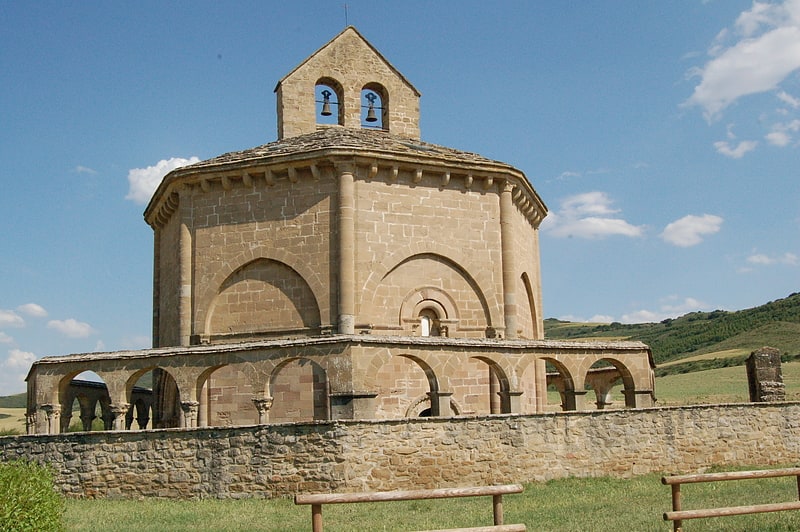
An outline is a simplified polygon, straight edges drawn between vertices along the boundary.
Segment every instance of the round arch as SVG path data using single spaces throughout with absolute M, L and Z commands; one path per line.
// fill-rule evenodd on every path
M 462 250 L 442 242 L 433 242 L 426 240 L 418 240 L 397 249 L 374 267 L 364 283 L 361 290 L 362 298 L 370 298 L 362 300 L 362 315 L 369 315 L 373 313 L 377 304 L 374 298 L 378 287 L 389 274 L 403 263 L 417 256 L 426 255 L 437 256 L 459 272 L 472 287 L 479 299 L 484 313 L 486 317 L 488 326 L 503 322 L 501 296 L 493 288 L 493 280 L 490 270 L 474 263 L 465 256 Z
M 248 264 L 260 259 L 269 260 L 283 264 L 295 272 L 308 286 L 315 299 L 321 323 L 330 323 L 330 297 L 326 284 L 320 276 L 319 272 L 311 268 L 310 264 L 291 252 L 281 248 L 269 249 L 262 246 L 252 249 L 244 250 L 225 263 L 213 276 L 205 286 L 198 287 L 196 324 L 203 324 L 204 329 L 199 334 L 203 334 L 207 329 L 207 316 L 212 300 L 218 295 L 221 285 L 234 273 Z
M 257 328 L 271 322 L 274 329 L 309 329 L 314 330 L 320 327 L 321 321 L 319 302 L 309 284 L 295 269 L 283 262 L 271 259 L 259 258 L 246 263 L 229 274 L 219 286 L 217 293 L 211 300 L 205 319 L 204 328 L 205 334 L 210 335 L 235 333 L 256 334 L 269 331 Z M 236 303 L 243 297 L 248 297 L 253 304 L 244 309 L 238 302 L 231 307 L 231 312 L 217 316 L 218 306 L 224 302 L 228 292 L 234 293 Z M 272 295 L 273 305 L 265 305 L 258 299 L 268 287 Z M 263 284 L 268 286 L 254 291 L 251 283 Z M 279 312 L 279 305 L 289 312 Z M 237 295 L 239 290 L 244 290 L 243 294 Z

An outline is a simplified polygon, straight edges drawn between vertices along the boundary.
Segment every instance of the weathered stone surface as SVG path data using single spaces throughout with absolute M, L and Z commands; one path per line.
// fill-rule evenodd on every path
M 783 401 L 785 397 L 785 388 L 782 377 L 780 350 L 769 347 L 764 347 L 758 350 L 753 351 L 746 361 L 750 400 L 754 402 L 766 402 Z
M 766 466 L 800 461 L 800 403 L 764 403 L 535 415 L 413 419 L 388 421 L 350 421 L 211 429 L 193 429 L 7 437 L 0 438 L 0 460 L 25 458 L 53 464 L 61 491 L 71 497 L 223 497 L 274 497 L 306 492 L 385 490 L 539 481 L 570 476 L 576 477 L 607 475 L 626 477 L 652 472 L 675 473 L 697 471 L 713 466 Z

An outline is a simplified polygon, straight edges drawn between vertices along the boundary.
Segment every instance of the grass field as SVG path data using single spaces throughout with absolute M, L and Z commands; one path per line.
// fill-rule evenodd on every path
M 523 494 L 504 497 L 505 523 L 525 523 L 529 530 L 573 531 L 606 530 L 669 531 L 672 525 L 662 520 L 663 512 L 670 510 L 670 488 L 660 484 L 660 475 L 649 475 L 626 480 L 605 478 L 569 479 L 527 485 Z M 131 531 L 289 531 L 310 529 L 310 507 L 296 506 L 289 499 L 272 500 L 215 500 L 193 501 L 150 500 L 138 501 L 90 500 L 68 500 L 66 522 L 69 531 L 115 530 L 120 532 Z M 329 532 L 413 530 L 490 525 L 492 521 L 491 497 L 463 499 L 416 501 L 324 506 L 324 529 Z M 792 477 L 685 486 L 682 491 L 684 509 L 789 501 L 797 499 L 796 484 Z M 800 529 L 800 512 L 782 512 L 770 514 L 685 521 L 683 526 L 690 531 L 787 531 Z
M 25 408 L 0 408 L 0 434 L 10 431 L 15 431 L 21 434 L 25 434 Z

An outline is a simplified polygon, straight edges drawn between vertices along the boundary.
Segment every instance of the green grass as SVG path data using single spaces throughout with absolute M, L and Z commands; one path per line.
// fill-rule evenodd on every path
M 656 377 L 656 394 L 659 406 L 683 405 L 688 404 L 703 404 L 749 402 L 749 395 L 745 366 L 737 366 L 661 377 Z M 785 386 L 787 400 L 800 400 L 800 362 L 791 362 L 782 364 L 782 373 Z
M 648 475 L 629 479 L 594 478 L 584 479 L 566 479 L 527 485 L 523 494 L 504 497 L 505 523 L 525 523 L 529 530 L 576 531 L 605 530 L 671 531 L 671 524 L 662 520 L 662 514 L 671 509 L 670 487 L 660 484 L 660 475 Z M 310 529 L 310 506 L 296 506 L 288 499 L 266 500 L 248 500 L 187 501 L 157 500 L 130 501 L 108 500 L 68 500 L 66 520 L 68 530 L 170 531 L 285 531 Z M 492 521 L 491 497 L 461 499 L 330 505 L 323 507 L 324 529 L 329 532 L 363 530 L 391 531 L 490 525 Z M 797 498 L 795 478 L 779 478 L 683 486 L 683 509 L 791 501 Z M 716 530 L 739 531 L 751 530 L 784 531 L 800 529 L 800 511 L 686 521 L 683 526 L 692 532 Z

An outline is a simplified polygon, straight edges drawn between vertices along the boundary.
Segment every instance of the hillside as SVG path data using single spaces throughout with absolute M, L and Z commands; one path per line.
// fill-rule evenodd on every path
M 657 364 L 720 351 L 743 350 L 749 352 L 763 346 L 774 347 L 789 355 L 800 353 L 800 293 L 794 293 L 786 298 L 776 300 L 754 308 L 731 312 L 720 310 L 709 312 L 693 312 L 677 318 L 665 320 L 659 323 L 631 324 L 612 323 L 608 324 L 575 323 L 549 319 L 545 320 L 545 334 L 547 339 L 599 339 L 638 340 L 650 345 Z

